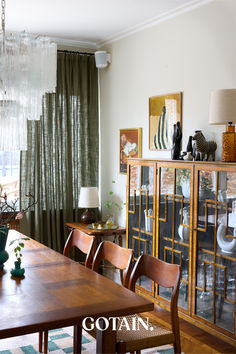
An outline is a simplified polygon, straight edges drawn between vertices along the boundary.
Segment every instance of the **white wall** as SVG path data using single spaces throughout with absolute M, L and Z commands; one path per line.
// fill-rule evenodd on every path
M 112 186 L 117 198 L 125 200 L 126 195 L 126 175 L 119 174 L 119 129 L 138 127 L 143 127 L 143 157 L 170 158 L 170 152 L 156 152 L 150 151 L 148 145 L 149 125 L 148 98 L 157 95 L 183 91 L 183 111 L 182 115 L 183 137 L 183 150 L 185 150 L 189 135 L 193 134 L 195 129 L 201 129 L 207 138 L 216 140 L 218 144 L 217 159 L 221 160 L 221 133 L 225 128 L 208 125 L 209 97 L 211 90 L 222 88 L 236 88 L 236 0 L 217 0 L 208 4 L 113 43 L 104 48 L 112 55 L 112 62 L 109 67 L 101 71 L 101 112 L 102 174 L 102 196 L 103 202 Z M 121 214 L 117 216 L 117 221 L 125 227 L 125 207 Z M 113 179 L 117 182 L 114 186 L 110 183 Z M 104 219 L 108 212 L 103 210 Z

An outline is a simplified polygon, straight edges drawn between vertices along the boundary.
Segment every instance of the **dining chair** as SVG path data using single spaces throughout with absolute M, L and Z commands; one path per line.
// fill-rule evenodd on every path
M 99 246 L 94 257 L 92 268 L 95 272 L 99 272 L 101 263 L 104 261 L 107 261 L 120 270 L 120 277 L 121 283 L 124 287 L 128 287 L 129 280 L 132 268 L 133 249 L 124 248 L 116 244 L 109 241 L 102 241 Z M 89 331 L 89 334 L 96 338 L 96 329 L 94 329 Z M 88 324 L 89 327 L 89 321 Z
M 63 255 L 67 257 L 69 256 L 70 249 L 74 247 L 78 248 L 80 251 L 86 255 L 84 266 L 88 268 L 91 268 L 92 264 L 92 259 L 94 251 L 95 243 L 95 236 L 89 235 L 77 229 L 73 229 L 68 237 L 63 250 Z M 43 331 L 45 332 L 39 332 L 39 352 L 42 352 L 42 345 L 44 342 L 44 348 L 43 350 L 44 354 L 48 353 L 47 352 L 48 346 L 48 331 Z M 74 339 L 76 335 L 77 337 L 81 335 L 81 339 L 82 339 L 82 330 L 78 329 L 76 325 L 74 328 Z M 82 340 L 78 340 L 78 343 L 81 343 L 81 341 Z M 76 329 L 76 334 L 75 332 Z M 78 351 L 79 353 L 79 348 Z
M 100 266 L 103 261 L 107 261 L 120 270 L 120 274 L 121 282 L 124 287 L 128 287 L 128 284 L 132 268 L 132 264 L 133 250 L 131 249 L 124 248 L 116 244 L 109 241 L 102 241 L 99 246 L 94 257 L 92 268 L 95 272 L 98 272 Z
M 178 311 L 177 307 L 181 270 L 180 266 L 176 264 L 170 264 L 148 255 L 141 255 L 138 259 L 130 277 L 128 288 L 135 292 L 135 286 L 137 279 L 141 276 L 146 276 L 162 287 L 172 289 L 170 308 L 171 318 L 171 330 L 163 327 L 155 322 L 149 321 L 149 330 L 145 329 L 140 326 L 140 330 L 132 330 L 131 323 L 140 323 L 139 318 L 143 316 L 138 315 L 126 316 L 126 319 L 130 325 L 131 331 L 125 330 L 123 326 L 119 327 L 119 323 L 122 323 L 122 317 L 118 319 L 117 330 L 117 343 L 116 347 L 117 353 L 135 352 L 140 354 L 142 349 L 152 348 L 168 344 L 173 344 L 175 353 L 180 354 L 181 350 L 179 326 Z M 148 317 L 148 313 L 145 313 L 145 317 Z

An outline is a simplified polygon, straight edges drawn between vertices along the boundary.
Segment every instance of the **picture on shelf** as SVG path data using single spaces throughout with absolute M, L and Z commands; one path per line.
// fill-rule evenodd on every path
M 120 129 L 120 173 L 122 174 L 126 174 L 127 172 L 127 159 L 130 158 L 134 158 L 141 157 L 142 155 L 142 128 L 135 128 L 131 129 Z
M 182 92 L 177 93 L 169 94 L 158 96 L 150 97 L 149 100 L 149 150 L 170 150 L 172 146 L 173 130 L 174 125 L 179 121 L 181 126 L 182 114 Z

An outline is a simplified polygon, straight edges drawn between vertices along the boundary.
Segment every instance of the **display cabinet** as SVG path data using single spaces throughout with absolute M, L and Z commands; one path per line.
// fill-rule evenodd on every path
M 155 256 L 155 240 L 154 236 L 155 228 L 156 200 L 156 164 L 144 162 L 141 164 L 130 164 L 128 173 L 129 183 L 127 200 L 128 200 L 127 204 L 128 210 L 127 228 L 129 236 L 128 239 L 128 247 L 134 249 L 134 261 L 136 261 L 141 254 L 147 254 Z M 141 277 L 139 280 L 138 286 L 153 296 L 154 296 L 154 284 L 147 277 Z
M 236 310 L 235 306 L 236 272 L 236 163 L 196 162 L 171 161 L 136 159 L 130 159 L 128 163 L 127 176 L 127 247 L 134 248 L 134 263 L 139 255 L 147 253 L 167 262 L 180 264 L 182 271 L 178 305 L 180 316 L 227 339 L 236 346 Z M 154 301 L 166 308 L 171 296 L 171 292 L 154 284 L 143 277 L 137 285 L 139 291 L 152 297 Z

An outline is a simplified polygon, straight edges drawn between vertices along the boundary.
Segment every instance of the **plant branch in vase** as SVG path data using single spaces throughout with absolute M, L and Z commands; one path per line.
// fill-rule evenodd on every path
M 114 199 L 114 193 L 113 191 L 109 191 L 109 195 L 108 199 L 104 202 L 104 204 L 109 211 L 109 214 L 106 223 L 107 228 L 115 226 L 114 225 L 114 217 L 113 213 L 116 208 L 119 211 L 121 211 L 124 205 L 126 205 L 126 203 L 122 202 L 124 201 L 118 202 L 115 200 Z M 113 179 L 112 182 L 112 184 L 114 184 L 116 183 Z

